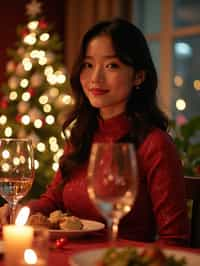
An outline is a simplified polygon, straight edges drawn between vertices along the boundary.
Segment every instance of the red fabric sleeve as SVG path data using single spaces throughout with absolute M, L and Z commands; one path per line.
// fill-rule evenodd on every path
M 189 239 L 189 225 L 187 212 L 184 182 L 182 167 L 176 148 L 170 137 L 166 133 L 159 130 L 154 130 L 147 138 L 140 149 L 145 163 L 144 167 L 147 178 L 148 187 L 156 220 L 158 232 L 158 242 L 160 243 L 173 245 L 174 244 L 185 244 Z
M 48 187 L 45 193 L 41 195 L 42 196 L 38 199 L 29 201 L 27 205 L 31 210 L 31 213 L 40 212 L 46 215 L 47 215 L 51 212 L 56 209 L 63 209 L 62 200 L 62 188 L 61 186 L 62 178 L 60 170 L 55 174 L 55 176 L 52 182 Z

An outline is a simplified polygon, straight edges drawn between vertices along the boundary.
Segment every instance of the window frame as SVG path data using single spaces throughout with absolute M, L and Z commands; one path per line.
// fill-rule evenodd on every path
M 173 24 L 173 0 L 160 0 L 161 11 L 160 18 L 161 18 L 160 25 L 160 32 L 156 33 L 148 34 L 145 35 L 148 41 L 158 41 L 160 44 L 160 61 L 159 88 L 158 95 L 159 99 L 159 103 L 161 107 L 168 115 L 170 118 L 172 115 L 172 100 L 171 102 L 172 94 L 172 88 L 173 88 L 172 84 L 173 80 L 172 81 L 173 67 L 173 42 L 175 38 L 194 36 L 200 35 L 200 25 L 191 26 L 187 26 L 179 28 L 176 28 Z M 134 16 L 133 19 L 134 22 Z

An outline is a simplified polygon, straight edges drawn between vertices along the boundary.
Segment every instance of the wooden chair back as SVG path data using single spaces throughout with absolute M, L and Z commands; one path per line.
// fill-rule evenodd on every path
M 185 176 L 184 179 L 186 191 L 186 196 L 188 200 L 192 200 L 192 204 L 191 223 L 191 233 L 190 246 L 193 247 L 200 248 L 200 177 L 197 177 Z

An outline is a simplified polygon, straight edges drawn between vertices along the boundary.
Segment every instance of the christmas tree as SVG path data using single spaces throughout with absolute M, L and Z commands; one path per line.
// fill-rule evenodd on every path
M 70 95 L 70 85 L 66 70 L 63 63 L 62 44 L 57 33 L 53 33 L 53 28 L 45 19 L 42 14 L 42 4 L 36 0 L 33 0 L 26 5 L 26 13 L 28 18 L 26 25 L 18 26 L 17 33 L 19 40 L 13 48 L 8 51 L 8 55 L 9 59 L 6 68 L 7 81 L 0 90 L 2 95 L 0 102 L 0 137 L 22 138 L 26 137 L 32 139 L 34 147 L 35 163 L 35 181 L 29 197 L 36 197 L 42 192 L 50 181 L 58 167 L 58 161 L 63 152 L 64 135 L 62 137 L 62 125 L 65 119 L 67 110 L 68 112 L 72 105 L 72 99 Z

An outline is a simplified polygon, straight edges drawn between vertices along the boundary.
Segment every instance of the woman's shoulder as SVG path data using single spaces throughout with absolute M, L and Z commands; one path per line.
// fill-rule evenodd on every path
M 157 128 L 154 128 L 149 132 L 144 140 L 144 142 L 155 141 L 159 142 L 157 143 L 173 142 L 173 140 L 170 134 L 167 132 L 161 129 L 156 127 Z
M 153 149 L 154 150 L 166 150 L 171 149 L 176 150 L 175 145 L 173 140 L 169 133 L 159 128 L 154 128 L 148 133 L 146 137 L 143 141 L 140 146 L 140 150 L 145 149 L 146 151 L 149 150 L 149 151 Z
M 143 142 L 140 146 L 137 152 L 138 158 L 139 161 L 142 166 L 141 168 L 146 169 L 146 172 L 155 167 L 158 167 L 158 165 L 162 166 L 164 168 L 169 170 L 169 168 L 173 169 L 181 169 L 181 165 L 180 156 L 178 152 L 178 150 L 171 136 L 166 132 L 158 128 L 155 128 L 147 135 Z M 173 171 L 176 172 L 175 170 Z

